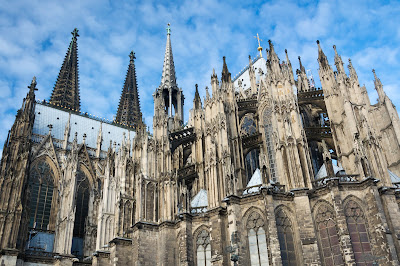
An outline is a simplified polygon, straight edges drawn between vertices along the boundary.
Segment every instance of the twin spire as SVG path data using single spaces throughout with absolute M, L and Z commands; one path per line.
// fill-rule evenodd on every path
M 79 36 L 78 31 L 76 28 L 71 33 L 73 37 L 72 38 L 59 74 L 50 99 L 51 104 L 76 111 L 80 112 L 80 99 L 79 88 L 78 65 L 77 40 Z
M 136 128 L 138 125 L 142 123 L 142 114 L 140 108 L 140 103 L 137 85 L 136 73 L 134 61 L 135 57 L 135 54 L 132 50 L 130 54 L 130 62 L 128 68 L 126 77 L 119 104 L 115 121 L 120 124 Z

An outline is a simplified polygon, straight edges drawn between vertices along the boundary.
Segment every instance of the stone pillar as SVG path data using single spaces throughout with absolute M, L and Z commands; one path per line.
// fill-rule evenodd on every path
M 398 254 L 400 254 L 400 245 L 399 241 L 400 237 L 400 215 L 399 206 L 397 205 L 396 198 L 394 194 L 395 193 L 394 188 L 383 192 L 381 188 L 381 196 L 384 209 L 391 235 L 387 235 L 389 241 L 393 241 L 394 248 L 391 246 L 391 251 L 393 258 L 393 260 L 398 262 L 399 260 Z
M 0 263 L 0 265 L 5 266 L 15 266 L 17 263 L 17 258 L 19 251 L 18 249 L 11 249 L 5 248 L 1 250 Z
M 278 237 L 276 222 L 274 205 L 273 201 L 273 197 L 272 195 L 268 195 L 268 193 L 267 189 L 262 189 L 262 193 L 264 197 L 265 210 L 267 215 L 267 223 L 269 239 L 267 239 L 267 241 L 271 256 L 270 261 L 271 265 L 282 265 L 281 255 L 279 242 Z
M 243 254 L 246 254 L 247 250 L 242 251 L 247 247 L 240 241 L 242 237 L 242 232 L 238 228 L 240 225 L 240 217 L 236 216 L 240 213 L 240 198 L 231 194 L 225 201 L 227 204 L 228 233 L 226 246 L 231 247 L 229 251 L 230 252 L 229 256 L 230 256 L 228 263 L 230 265 L 234 265 L 232 258 L 237 257 L 238 261 L 243 261 Z
M 158 261 L 159 265 L 178 265 L 178 260 L 176 259 L 177 255 L 177 240 L 175 230 L 175 226 L 176 226 L 174 222 L 168 222 L 164 222 L 159 225 L 158 243 L 157 247 L 158 255 Z M 150 265 L 155 265 L 154 263 Z
M 133 266 L 150 265 L 157 265 L 159 260 L 159 247 L 158 242 L 159 238 L 158 225 L 139 221 L 133 227 L 132 246 L 133 250 L 132 255 Z M 173 256 L 175 254 L 170 254 Z
M 108 251 L 97 251 L 93 254 L 93 258 L 92 265 L 95 266 L 109 266 L 111 265 L 110 256 L 110 252 Z
M 228 255 L 225 251 L 227 244 L 225 232 L 226 225 L 225 210 L 220 207 L 208 211 L 210 217 L 209 219 L 211 227 L 210 233 L 211 237 L 210 239 L 211 245 L 212 255 L 212 259 L 211 261 L 213 266 L 218 266 L 227 265 L 228 259 Z
M 294 203 L 296 210 L 296 217 L 298 228 L 293 228 L 294 230 L 298 230 L 301 243 L 302 247 L 302 254 L 301 254 L 304 265 L 319 265 L 321 260 L 319 254 L 316 232 L 314 227 L 313 216 L 310 205 L 309 198 L 307 194 L 308 189 L 301 189 L 299 190 L 291 190 L 294 194 Z
M 111 248 L 110 251 L 110 259 L 111 265 L 115 266 L 120 265 L 124 265 L 126 266 L 131 264 L 132 262 L 132 239 L 124 238 L 117 237 L 110 241 Z
M 193 246 L 192 223 L 192 216 L 188 213 L 184 213 L 180 215 L 181 222 L 180 223 L 181 234 L 180 235 L 180 239 L 178 239 L 178 249 L 179 257 L 178 255 L 179 260 L 178 265 L 185 266 L 194 266 L 194 261 L 193 257 L 194 251 Z

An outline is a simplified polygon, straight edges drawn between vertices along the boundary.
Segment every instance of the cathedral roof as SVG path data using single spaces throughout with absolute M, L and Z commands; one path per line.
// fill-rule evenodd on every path
M 208 206 L 208 203 L 207 190 L 203 189 L 201 189 L 198 193 L 193 199 L 191 202 L 191 207 L 194 208 L 199 207 L 203 207 Z
M 76 132 L 78 144 L 83 143 L 83 135 L 86 134 L 85 144 L 89 148 L 89 152 L 97 147 L 97 139 L 99 135 L 99 131 L 101 131 L 102 141 L 101 150 L 107 151 L 110 145 L 110 141 L 116 144 L 116 149 L 118 149 L 122 144 L 124 136 L 132 141 L 135 136 L 135 132 L 133 130 L 126 127 L 117 125 L 111 122 L 101 121 L 100 119 L 96 119 L 88 115 L 69 112 L 62 109 L 54 108 L 53 106 L 39 103 L 37 103 L 35 109 L 35 119 L 33 127 L 33 135 L 32 137 L 34 142 L 40 142 L 43 137 L 48 134 L 49 130 L 48 126 L 52 124 L 52 129 L 51 133 L 57 147 L 58 144 L 61 149 L 66 126 L 70 124 L 70 129 L 68 141 L 72 143 Z
M 51 104 L 74 110 L 80 111 L 80 99 L 79 88 L 78 65 L 78 59 L 77 44 L 78 30 L 75 28 L 73 32 L 71 33 L 73 36 L 68 49 L 61 68 L 55 85 L 51 95 L 50 102 Z
M 120 100 L 115 121 L 116 120 L 119 123 L 125 125 L 135 127 L 142 122 L 142 114 L 140 108 L 140 103 L 136 75 L 135 65 L 134 63 L 135 55 L 132 50 L 129 56 L 130 60 L 125 81 Z
M 250 88 L 250 80 L 249 69 L 250 65 L 248 63 L 245 68 L 238 73 L 234 78 L 233 81 L 235 89 L 238 91 L 240 90 L 240 83 L 243 90 Z M 260 69 L 264 75 L 267 71 L 266 64 L 266 60 L 262 57 L 258 56 L 252 60 L 252 64 L 255 71 L 257 82 L 260 78 Z

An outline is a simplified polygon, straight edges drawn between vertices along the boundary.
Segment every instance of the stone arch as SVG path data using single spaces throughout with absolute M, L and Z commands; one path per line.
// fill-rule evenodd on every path
M 294 213 L 288 206 L 281 204 L 276 207 L 274 211 L 275 215 L 277 230 L 279 244 L 283 265 L 296 265 L 296 261 L 301 261 L 300 257 L 302 253 L 301 246 L 296 243 L 300 243 L 300 239 L 298 229 L 296 231 L 297 225 Z
M 60 179 L 59 170 L 56 163 L 47 155 L 43 155 L 34 159 L 30 165 L 28 182 L 29 186 L 28 192 L 30 200 L 30 215 L 29 213 L 30 219 L 29 226 L 32 227 L 32 217 L 35 221 L 36 226 L 37 225 L 36 216 L 36 211 L 39 204 L 43 203 L 43 215 L 49 216 L 48 217 L 48 223 L 41 223 L 40 229 L 53 231 L 55 230 L 56 220 L 58 209 L 59 196 L 58 189 Z M 38 184 L 33 181 L 33 175 L 41 175 L 46 173 L 39 174 L 37 171 L 41 171 L 36 167 L 40 167 L 39 164 L 43 164 L 48 166 L 48 170 L 51 177 L 51 183 L 46 184 L 46 193 L 41 196 L 44 186 Z M 48 200 L 50 200 L 50 207 L 48 204 Z M 45 201 L 46 202 L 42 202 L 43 196 Z M 46 208 L 50 212 L 47 214 Z M 51 194 L 47 193 L 51 190 Z M 43 168 L 42 171 L 46 171 Z M 45 228 L 42 228 L 44 224 Z M 31 197 L 35 197 L 34 199 Z
M 312 210 L 314 219 L 315 227 L 317 232 L 318 244 L 320 252 L 321 259 L 323 262 L 323 264 L 330 265 L 342 265 L 344 264 L 341 250 L 335 213 L 334 208 L 331 204 L 324 200 L 319 200 L 314 206 Z
M 200 225 L 194 232 L 193 237 L 194 256 L 194 260 L 198 266 L 202 266 L 209 265 L 207 262 L 211 263 L 211 233 L 210 228 L 204 225 Z
M 373 261 L 369 261 L 368 258 L 372 259 L 372 255 L 371 236 L 369 229 L 369 225 L 367 217 L 365 214 L 365 209 L 364 205 L 361 200 L 357 197 L 353 195 L 348 195 L 343 202 L 343 208 L 346 220 L 347 227 L 356 263 L 360 263 L 364 262 L 368 263 L 372 263 Z

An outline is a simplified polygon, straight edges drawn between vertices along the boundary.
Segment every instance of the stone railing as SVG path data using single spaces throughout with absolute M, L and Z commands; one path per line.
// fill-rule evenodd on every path
M 56 255 L 57 255 L 57 253 L 49 252 L 39 250 L 35 250 L 30 249 L 26 250 L 25 251 L 25 255 L 37 257 L 41 257 L 52 258 Z
M 327 185 L 329 181 L 334 180 L 338 180 L 339 183 L 355 183 L 359 182 L 358 177 L 358 175 L 342 175 L 344 176 L 326 177 L 320 178 L 312 181 L 312 184 L 314 188 L 318 188 L 323 187 Z
M 253 194 L 260 192 L 262 185 L 260 184 L 258 185 L 252 186 L 244 188 L 239 190 L 240 194 L 244 195 L 248 195 Z
M 203 213 L 207 212 L 207 206 L 202 206 L 198 207 L 191 207 L 190 212 L 192 214 L 196 214 Z

